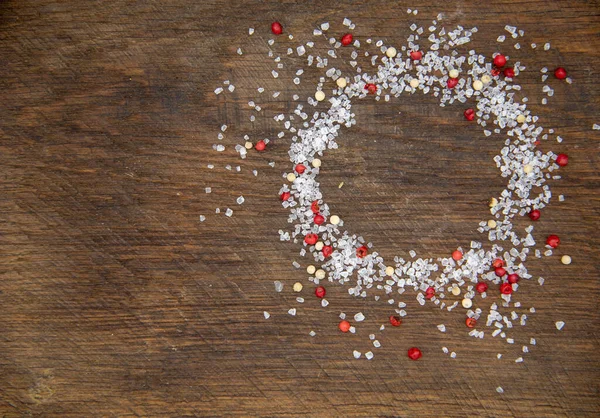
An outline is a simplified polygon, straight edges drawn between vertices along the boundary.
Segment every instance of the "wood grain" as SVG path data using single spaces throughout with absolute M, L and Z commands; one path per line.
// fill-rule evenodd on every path
M 379 0 L 336 3 L 321 1 L 90 1 L 10 0 L 0 2 L 0 401 L 0 416 L 345 416 L 597 416 L 599 412 L 599 222 L 598 133 L 590 127 L 599 122 L 600 3 L 596 1 L 422 1 L 417 17 L 406 17 L 407 4 Z M 277 229 L 285 228 L 287 215 L 275 198 L 286 166 L 287 139 L 276 141 L 268 152 L 240 162 L 241 173 L 226 171 L 225 164 L 237 164 L 232 146 L 247 132 L 259 137 L 277 134 L 272 115 L 295 107 L 288 99 L 294 92 L 306 97 L 315 91 L 309 74 L 300 86 L 268 76 L 272 66 L 265 55 L 269 23 L 277 18 L 298 40 L 307 40 L 316 24 L 330 20 L 332 35 L 340 35 L 344 16 L 358 24 L 355 36 L 404 43 L 412 20 L 425 25 L 440 12 L 446 13 L 446 25 L 478 26 L 473 48 L 491 55 L 506 23 L 526 30 L 524 44 L 552 42 L 552 51 L 508 51 L 528 67 L 519 79 L 544 127 L 555 128 L 566 141 L 541 145 L 547 149 L 569 152 L 570 163 L 552 190 L 567 197 L 564 203 L 554 202 L 536 227 L 538 236 L 556 232 L 563 239 L 559 254 L 572 254 L 574 263 L 563 267 L 557 256 L 529 262 L 531 274 L 547 278 L 544 287 L 529 282 L 519 290 L 522 302 L 537 309 L 526 327 L 516 330 L 515 348 L 491 338 L 475 341 L 465 335 L 461 314 L 414 306 L 401 331 L 386 333 L 373 361 L 353 361 L 352 349 L 368 350 L 368 330 L 390 314 L 387 304 L 351 300 L 342 288 L 329 286 L 330 308 L 323 309 L 310 297 L 294 319 L 285 313 L 296 305 L 290 284 L 307 278 L 290 263 L 299 259 L 296 246 L 278 241 Z M 487 216 L 486 200 L 503 187 L 492 161 L 502 138 L 484 139 L 476 126 L 463 123 L 459 107 L 439 108 L 431 97 L 417 95 L 383 104 L 365 100 L 356 105 L 358 128 L 344 131 L 339 149 L 325 157 L 321 187 L 349 227 L 373 241 L 384 256 L 405 255 L 410 248 L 434 258 L 478 238 L 474 226 Z M 571 85 L 553 82 L 556 92 L 548 106 L 542 106 L 539 67 L 565 65 L 575 82 Z M 369 319 L 357 336 L 338 335 L 336 315 L 363 310 Z M 263 98 L 265 111 L 251 127 L 246 104 L 260 86 L 283 91 L 280 99 Z M 225 154 L 210 150 L 223 121 L 228 124 Z M 532 335 L 538 342 L 522 365 L 512 362 Z M 227 78 L 237 86 L 235 93 L 216 97 L 212 90 Z M 408 362 L 405 349 L 416 344 L 425 351 L 422 361 Z M 235 209 L 233 218 L 214 215 L 215 207 Z M 274 293 L 273 279 L 287 283 L 283 294 Z M 459 354 L 454 361 L 440 351 L 444 345 Z M 279 53 L 297 42 L 279 39 Z M 445 322 L 450 331 L 442 335 L 434 326 Z M 560 319 L 567 323 L 559 334 L 553 324 Z M 247 202 L 238 207 L 234 199 L 243 193 Z M 267 322 L 262 317 L 263 309 L 273 314 Z M 247 27 L 258 31 L 248 40 Z

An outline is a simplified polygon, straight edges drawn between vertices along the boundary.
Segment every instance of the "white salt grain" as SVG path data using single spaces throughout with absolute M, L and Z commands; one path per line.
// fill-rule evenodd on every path
M 355 313 L 354 318 L 356 322 L 360 322 L 364 320 L 365 318 L 365 317 L 362 312 L 360 312 L 356 314 Z
M 557 329 L 558 330 L 562 330 L 563 326 L 564 328 L 565 322 L 561 321 L 557 321 L 555 324 L 555 325 Z
M 243 204 L 245 200 L 243 196 L 239 196 L 236 200 L 236 201 L 239 205 Z
M 292 308 L 288 310 L 288 314 L 292 316 L 295 316 L 297 311 L 296 310 L 295 308 Z
M 353 355 L 355 359 L 359 359 L 361 357 L 362 353 L 356 350 L 354 350 L 353 353 Z

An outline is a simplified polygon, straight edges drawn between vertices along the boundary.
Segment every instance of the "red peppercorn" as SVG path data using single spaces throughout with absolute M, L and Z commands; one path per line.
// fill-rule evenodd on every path
M 411 51 L 410 54 L 411 59 L 415 61 L 418 61 L 422 59 L 422 52 L 420 51 Z
M 546 244 L 553 248 L 557 248 L 559 246 L 560 242 L 560 238 L 556 235 L 550 235 L 547 237 Z
M 389 318 L 390 324 L 395 327 L 399 327 L 402 323 L 402 322 L 399 316 L 391 315 Z
M 318 240 L 318 236 L 316 234 L 312 233 L 306 235 L 304 240 L 306 244 L 310 245 L 314 245 Z
M 456 250 L 452 253 L 452 259 L 456 261 L 458 261 L 462 259 L 463 257 L 463 253 L 461 251 L 457 250 Z
M 465 322 L 467 327 L 470 328 L 476 327 L 475 326 L 477 322 L 476 319 L 467 317 Z
M 557 157 L 556 162 L 559 166 L 563 167 L 567 165 L 568 163 L 568 155 L 564 154 L 558 154 Z
M 327 245 L 329 246 L 325 246 L 322 248 L 322 252 L 324 256 L 324 257 L 328 257 L 332 254 L 333 250 L 332 246 Z
M 264 151 L 266 147 L 266 142 L 265 144 L 264 140 L 259 140 L 255 145 L 255 149 L 258 151 Z
M 559 67 L 555 70 L 554 74 L 557 79 L 561 80 L 566 78 L 567 77 L 567 73 L 565 69 L 563 67 Z
M 459 80 L 458 78 L 449 78 L 447 81 L 447 87 L 450 89 L 454 88 L 457 84 L 458 84 Z
M 413 360 L 415 360 L 415 361 L 422 357 L 422 351 L 415 347 L 413 347 L 408 350 L 408 357 Z
M 465 119 L 469 121 L 473 121 L 475 117 L 475 113 L 474 109 L 470 108 L 469 108 L 464 111 L 464 115 Z
M 342 320 L 339 324 L 338 326 L 340 330 L 341 331 L 345 333 L 349 331 L 351 326 L 350 323 L 346 320 Z
M 325 219 L 322 215 L 318 214 L 316 214 L 313 220 L 316 225 L 320 225 L 324 223 Z
M 299 174 L 303 174 L 305 172 L 306 168 L 307 167 L 302 164 L 297 164 L 295 167 L 295 171 Z
M 510 283 L 502 283 L 500 287 L 500 289 L 501 293 L 507 295 L 512 294 L 513 291 L 512 286 Z
M 483 293 L 487 291 L 488 289 L 488 285 L 484 282 L 478 282 L 476 285 L 476 289 L 478 293 Z
M 282 34 L 283 30 L 283 29 L 282 25 L 278 22 L 273 22 L 271 26 L 272 33 L 276 35 L 278 35 Z
M 343 46 L 347 46 L 351 44 L 353 41 L 353 35 L 349 33 L 346 34 L 341 37 L 341 43 Z
M 425 295 L 426 299 L 432 299 L 435 294 L 435 289 L 432 287 L 428 287 L 425 292 Z
M 519 283 L 517 282 L 521 279 L 520 278 L 517 274 L 513 273 L 508 275 L 507 279 L 510 284 Z
M 319 201 L 313 201 L 311 205 L 311 211 L 316 214 L 317 213 L 319 212 L 320 208 L 318 202 Z
M 501 54 L 499 54 L 494 57 L 493 62 L 496 67 L 503 67 L 506 63 L 507 61 L 505 56 Z
M 499 267 L 495 269 L 495 272 L 496 276 L 501 277 L 502 277 L 506 274 L 506 270 L 502 267 Z
M 289 192 L 282 192 L 280 196 L 281 201 L 286 201 L 291 197 L 291 193 Z
M 367 83 L 364 88 L 368 91 L 369 94 L 375 94 L 377 91 L 377 87 L 375 84 L 371 83 Z
M 358 248 L 357 247 L 356 253 L 358 258 L 364 258 L 368 253 L 368 249 L 366 246 L 362 246 Z
M 326 289 L 322 286 L 318 286 L 317 288 L 316 286 L 315 293 L 316 297 L 321 298 L 321 299 L 325 297 L 326 293 Z
M 541 214 L 540 210 L 536 209 L 530 211 L 528 215 L 529 217 L 532 221 L 536 221 L 540 219 Z
M 504 69 L 504 76 L 508 78 L 513 78 L 515 77 L 515 73 L 513 68 L 512 67 L 508 67 Z
M 498 258 L 493 261 L 492 266 L 495 268 L 502 267 L 504 265 L 504 261 L 501 259 Z
M 497 76 L 500 74 L 501 70 L 497 68 L 493 68 L 491 71 L 492 76 L 496 77 Z

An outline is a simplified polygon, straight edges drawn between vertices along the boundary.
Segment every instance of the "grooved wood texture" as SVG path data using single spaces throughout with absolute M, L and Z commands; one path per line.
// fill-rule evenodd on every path
M 406 16 L 407 3 L 384 1 L 145 1 L 3 0 L 0 9 L 0 416 L 80 417 L 85 416 L 369 416 L 597 416 L 599 412 L 598 221 L 598 133 L 591 124 L 599 123 L 600 5 L 597 1 L 421 1 L 418 16 Z M 351 359 L 352 349 L 372 350 L 368 337 L 392 311 L 386 302 L 352 300 L 340 286 L 328 285 L 329 308 L 318 307 L 296 245 L 279 242 L 277 230 L 287 227 L 287 213 L 276 199 L 286 164 L 288 139 L 275 140 L 266 153 L 239 160 L 232 149 L 246 132 L 254 138 L 274 137 L 279 130 L 272 116 L 295 108 L 290 95 L 312 96 L 318 78 L 313 67 L 296 87 L 290 74 L 305 64 L 297 57 L 275 81 L 269 74 L 274 65 L 266 56 L 270 22 L 278 19 L 295 39 L 277 38 L 276 54 L 310 39 L 315 25 L 329 20 L 333 37 L 343 33 L 342 19 L 349 16 L 357 25 L 354 36 L 403 45 L 413 21 L 427 28 L 439 11 L 446 14 L 445 24 L 480 28 L 470 47 L 491 56 L 506 23 L 527 31 L 517 52 L 510 37 L 500 48 L 528 68 L 518 79 L 543 127 L 556 129 L 565 142 L 543 142 L 541 148 L 568 152 L 571 164 L 560 172 L 564 179 L 552 183 L 555 197 L 564 193 L 565 203 L 555 199 L 535 228 L 539 243 L 549 232 L 559 234 L 563 242 L 553 257 L 529 261 L 530 272 L 547 280 L 543 287 L 533 280 L 520 287 L 517 299 L 537 309 L 524 328 L 514 328 L 514 347 L 490 336 L 478 341 L 467 336 L 462 311 L 446 312 L 410 301 L 402 329 L 384 331 L 373 361 Z M 464 122 L 461 106 L 439 107 L 432 96 L 415 95 L 378 103 L 366 98 L 355 105 L 358 125 L 340 135 L 340 149 L 325 155 L 321 181 L 326 198 L 352 231 L 359 232 L 387 258 L 416 250 L 420 256 L 439 257 L 480 237 L 475 226 L 489 216 L 486 201 L 504 186 L 491 158 L 501 149 L 502 137 L 485 138 L 478 126 Z M 556 94 L 542 107 L 540 67 L 564 65 L 575 82 L 571 85 L 548 79 Z M 339 313 L 360 311 L 368 316 L 355 335 L 341 335 L 336 328 Z M 228 123 L 223 154 L 212 150 L 221 123 Z M 295 281 L 304 281 L 306 302 L 299 306 L 290 288 Z M 213 90 L 227 78 L 237 87 L 233 94 L 214 95 Z M 265 109 L 251 125 L 247 100 L 255 100 Z M 425 354 L 417 363 L 407 360 L 406 349 L 419 345 Z M 513 363 L 525 343 L 532 349 L 522 364 Z M 214 215 L 215 207 L 234 209 L 233 218 Z M 273 280 L 285 281 L 284 293 L 274 293 Z M 441 352 L 442 345 L 459 354 L 454 361 Z M 571 266 L 560 265 L 561 254 L 572 254 Z M 242 172 L 226 171 L 225 164 L 240 165 Z M 553 326 L 558 319 L 567 322 L 561 333 Z M 286 314 L 291 306 L 299 308 L 296 318 Z M 443 322 L 449 330 L 443 335 L 435 327 Z M 247 199 L 242 206 L 234 202 L 239 194 Z M 302 263 L 301 271 L 291 267 L 293 259 Z M 553 43 L 550 52 L 541 48 L 546 41 Z M 278 99 L 270 97 L 273 90 L 283 91 Z M 248 26 L 258 31 L 248 39 Z

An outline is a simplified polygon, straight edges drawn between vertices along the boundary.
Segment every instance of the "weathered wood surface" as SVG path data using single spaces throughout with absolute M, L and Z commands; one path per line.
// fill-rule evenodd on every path
M 4 1 L 0 4 L 0 416 L 7 416 L 451 416 L 597 416 L 599 412 L 598 221 L 598 132 L 590 129 L 599 117 L 600 5 L 597 1 L 420 2 L 417 18 L 405 15 L 410 4 L 382 1 L 329 2 L 195 1 Z M 343 16 L 358 24 L 355 36 L 404 43 L 412 20 L 426 25 L 440 12 L 447 14 L 447 25 L 479 26 L 473 46 L 490 55 L 506 23 L 527 30 L 523 50 L 515 52 L 510 41 L 504 48 L 529 68 L 519 78 L 544 126 L 556 128 L 566 141 L 541 146 L 570 154 L 570 163 L 552 189 L 567 198 L 563 204 L 555 200 L 537 226 L 538 237 L 555 232 L 564 240 L 557 254 L 572 254 L 573 265 L 561 266 L 558 256 L 530 261 L 530 272 L 547 280 L 542 288 L 532 281 L 519 289 L 520 300 L 538 309 L 525 328 L 515 330 L 515 347 L 491 338 L 475 341 L 465 335 L 461 313 L 414 307 L 401 330 L 386 333 L 373 361 L 356 361 L 350 358 L 352 349 L 368 350 L 367 330 L 353 337 L 336 332 L 336 315 L 361 309 L 375 326 L 390 313 L 387 304 L 352 300 L 341 287 L 329 286 L 330 308 L 323 309 L 310 297 L 294 319 L 285 313 L 296 304 L 289 287 L 306 276 L 290 266 L 299 248 L 278 241 L 277 230 L 285 227 L 287 214 L 275 199 L 286 164 L 287 140 L 277 141 L 267 153 L 240 162 L 242 173 L 225 171 L 225 164 L 237 164 L 232 147 L 249 128 L 246 102 L 256 96 L 256 86 L 284 91 L 280 99 L 267 99 L 253 132 L 257 136 L 276 134 L 272 115 L 295 106 L 283 98 L 297 92 L 305 97 L 315 91 L 309 75 L 300 86 L 269 77 L 272 66 L 264 54 L 269 23 L 277 18 L 300 40 L 307 40 L 315 24 L 330 20 L 332 35 L 341 34 Z M 366 100 L 356 105 L 358 127 L 344 132 L 340 149 L 325 157 L 322 183 L 329 200 L 353 231 L 361 232 L 384 256 L 405 255 L 409 249 L 434 258 L 477 238 L 476 224 L 487 217 L 486 199 L 499 192 L 503 184 L 492 161 L 502 139 L 484 139 L 478 127 L 463 122 L 460 107 L 439 108 L 432 97 L 417 95 L 384 104 Z M 551 82 L 557 94 L 543 107 L 539 67 L 565 65 L 575 84 Z M 230 125 L 223 155 L 210 150 L 222 122 Z M 531 335 L 539 342 L 521 365 L 512 362 Z M 223 79 L 232 79 L 237 92 L 216 98 L 212 91 Z M 415 344 L 424 350 L 423 360 L 408 362 L 405 349 Z M 528 43 L 552 42 L 552 51 L 531 50 Z M 235 209 L 233 218 L 213 215 L 215 207 Z M 287 283 L 283 294 L 273 292 L 276 278 Z M 444 345 L 459 354 L 454 361 L 440 351 Z M 450 327 L 446 335 L 435 330 L 439 322 Z M 239 208 L 234 199 L 242 193 L 247 202 Z M 567 324 L 561 333 L 553 325 L 558 319 Z M 258 29 L 253 39 L 247 40 L 247 27 Z M 241 57 L 234 53 L 239 45 L 247 52 Z M 267 322 L 262 317 L 263 309 L 273 314 Z M 284 48 L 296 42 L 279 39 Z

